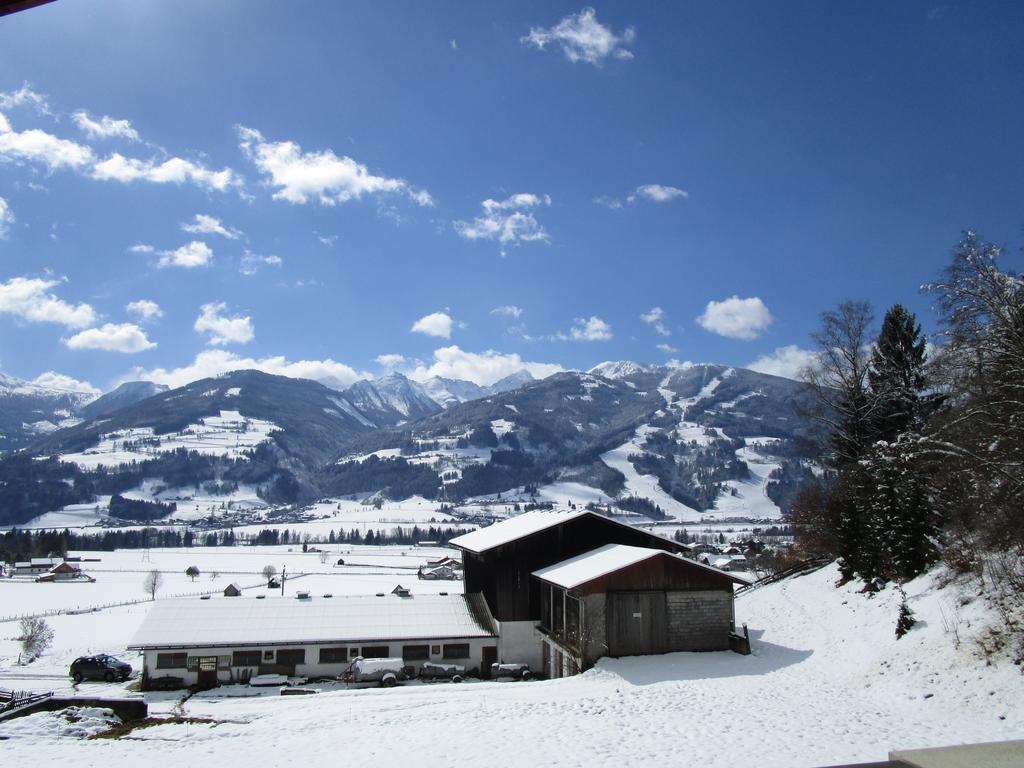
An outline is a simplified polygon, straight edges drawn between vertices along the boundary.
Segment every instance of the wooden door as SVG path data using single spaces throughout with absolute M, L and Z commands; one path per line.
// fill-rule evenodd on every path
M 201 689 L 208 689 L 216 687 L 218 683 L 217 670 L 217 656 L 211 656 L 209 657 L 200 657 L 198 664 L 198 684 Z
M 668 639 L 666 597 L 664 592 L 618 592 L 607 594 L 606 624 L 609 652 L 610 656 L 622 656 L 665 653 Z
M 480 674 L 482 679 L 491 679 L 491 665 L 497 662 L 497 646 L 484 646 L 482 649 L 482 660 Z

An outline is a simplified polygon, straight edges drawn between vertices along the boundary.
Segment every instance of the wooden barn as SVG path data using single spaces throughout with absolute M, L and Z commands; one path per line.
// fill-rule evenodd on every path
M 560 634 L 554 631 L 552 607 L 554 582 L 542 576 L 549 568 L 612 545 L 621 545 L 620 556 L 629 551 L 639 558 L 622 573 L 595 584 L 586 631 L 595 638 L 602 614 L 596 608 L 596 595 L 600 594 L 604 605 L 614 604 L 614 616 L 626 610 L 626 593 L 655 595 L 628 599 L 649 601 L 650 609 L 638 612 L 668 628 L 669 594 L 692 592 L 691 599 L 698 600 L 697 593 L 713 592 L 716 607 L 703 628 L 703 648 L 728 648 L 733 621 L 732 583 L 747 581 L 682 558 L 686 546 L 585 510 L 529 512 L 455 538 L 449 543 L 462 551 L 466 594 L 481 594 L 498 628 L 498 655 L 504 663 L 523 663 L 557 676 L 587 666 L 610 650 L 599 651 L 597 639 L 589 650 L 566 645 L 563 613 Z M 698 643 L 680 643 L 678 635 L 667 635 L 655 627 L 638 639 L 616 633 L 616 655 L 663 652 L 697 647 Z M 574 608 L 565 599 L 583 584 L 563 587 L 562 610 Z M 584 632 L 576 619 L 577 632 Z M 573 593 L 573 601 L 583 595 Z
M 572 674 L 593 665 L 600 657 L 655 654 L 679 651 L 707 651 L 728 650 L 735 622 L 733 595 L 734 583 L 746 584 L 745 580 L 664 551 L 618 544 L 610 544 L 537 571 L 532 575 L 539 584 L 541 606 L 539 628 L 543 637 L 542 667 L 552 678 Z

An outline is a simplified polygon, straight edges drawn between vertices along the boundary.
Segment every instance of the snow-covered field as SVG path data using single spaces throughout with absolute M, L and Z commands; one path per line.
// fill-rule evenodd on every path
M 342 690 L 326 685 L 313 697 L 279 697 L 274 689 L 254 698 L 250 689 L 226 688 L 192 697 L 184 705 L 184 714 L 217 722 L 166 724 L 134 731 L 128 739 L 84 741 L 53 715 L 35 715 L 0 729 L 6 745 L 41 762 L 72 761 L 78 767 L 142 763 L 172 766 L 225 763 L 242 765 L 333 764 L 342 754 L 348 764 L 384 766 L 477 763 L 495 766 L 598 766 L 699 764 L 708 768 L 743 765 L 796 767 L 885 759 L 889 750 L 1015 738 L 1024 734 L 1024 679 L 1017 668 L 1000 658 L 989 665 L 975 656 L 973 641 L 991 615 L 980 600 L 951 587 L 939 589 L 933 574 L 921 577 L 906 587 L 918 624 L 900 641 L 893 636 L 899 598 L 893 589 L 868 597 L 849 585 L 836 590 L 837 569 L 830 568 L 753 591 L 737 600 L 737 619 L 750 627 L 754 653 L 746 657 L 728 653 L 686 653 L 602 661 L 596 668 L 574 678 L 543 682 L 409 685 L 395 689 Z M 14 666 L 13 624 L 0 624 L 0 686 L 66 688 L 66 662 L 86 650 L 122 651 L 149 607 L 145 605 L 53 619 L 56 647 L 27 669 Z M 260 556 L 206 550 L 199 567 L 228 569 L 236 556 L 248 561 Z M 371 551 L 352 556 L 380 568 L 406 559 L 399 552 Z M 175 700 L 170 694 L 150 694 L 153 713 L 168 713 Z M 123 685 L 83 684 L 88 693 L 123 691 Z M 274 555 L 305 564 L 300 555 L 278 548 Z M 168 563 L 183 564 L 180 552 L 168 552 Z

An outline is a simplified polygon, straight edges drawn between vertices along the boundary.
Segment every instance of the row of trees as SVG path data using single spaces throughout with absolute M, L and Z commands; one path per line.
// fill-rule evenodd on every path
M 887 310 L 877 337 L 872 335 L 873 314 L 867 303 L 849 302 L 824 315 L 817 335 L 818 361 L 805 375 L 818 397 L 816 416 L 828 433 L 830 474 L 806 487 L 791 510 L 801 547 L 812 552 L 838 555 L 846 578 L 860 577 L 869 584 L 913 578 L 941 556 L 966 569 L 978 568 L 983 549 L 1024 553 L 1024 308 L 1024 280 L 1000 266 L 1001 249 L 968 231 L 954 250 L 952 262 L 937 282 L 928 285 L 941 315 L 941 331 L 927 345 L 916 318 L 899 304 Z

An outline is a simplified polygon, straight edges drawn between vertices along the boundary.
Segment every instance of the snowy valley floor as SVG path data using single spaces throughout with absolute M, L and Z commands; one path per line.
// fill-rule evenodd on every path
M 119 740 L 84 740 L 53 726 L 54 715 L 35 715 L 0 727 L 0 753 L 27 756 L 42 764 L 72 760 L 76 766 L 167 765 L 322 765 L 389 766 L 426 765 L 551 766 L 698 765 L 707 768 L 742 765 L 799 767 L 884 759 L 890 750 L 1015 738 L 1024 736 L 1024 678 L 1017 667 L 1001 661 L 989 666 L 976 658 L 971 638 L 989 614 L 978 598 L 962 606 L 957 588 L 937 589 L 932 576 L 919 578 L 906 589 L 919 624 L 901 641 L 893 636 L 899 598 L 891 590 L 868 598 L 849 586 L 835 590 L 836 568 L 830 568 L 754 591 L 737 600 L 737 617 L 750 627 L 755 653 L 747 658 L 730 653 L 688 654 L 608 660 L 581 676 L 557 681 L 415 685 L 389 690 L 336 691 L 301 697 L 228 698 L 231 688 L 191 698 L 184 706 L 185 715 L 218 720 L 216 724 L 181 723 L 140 729 Z M 162 693 L 153 700 L 151 712 L 169 712 L 173 699 Z M 956 648 L 952 627 L 962 642 Z

